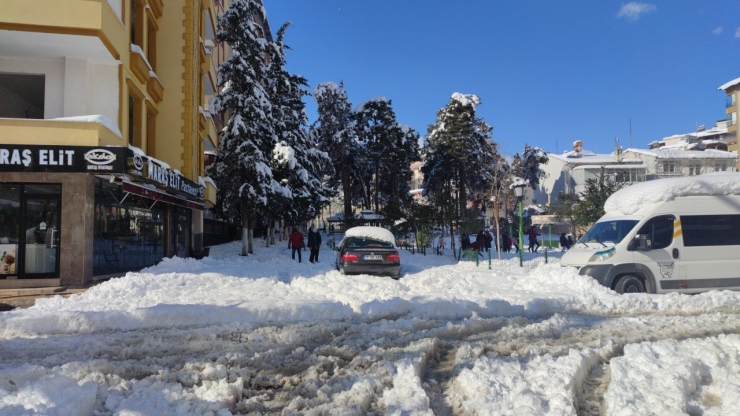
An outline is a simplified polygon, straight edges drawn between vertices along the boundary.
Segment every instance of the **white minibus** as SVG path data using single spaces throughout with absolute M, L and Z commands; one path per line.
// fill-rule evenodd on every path
M 621 293 L 637 292 L 658 293 L 674 292 L 697 293 L 715 289 L 740 290 L 740 174 L 732 171 L 698 176 L 662 179 L 640 183 L 620 189 L 605 202 L 605 214 L 561 258 L 561 265 L 578 267 L 580 275 L 591 276 L 603 285 Z

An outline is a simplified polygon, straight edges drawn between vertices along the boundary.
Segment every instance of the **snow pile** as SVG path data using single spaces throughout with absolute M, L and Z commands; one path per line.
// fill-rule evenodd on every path
M 734 334 L 704 339 L 691 339 L 683 341 L 667 340 L 654 343 L 633 344 L 625 347 L 624 356 L 611 359 L 611 383 L 604 396 L 608 408 L 612 414 L 623 415 L 652 414 L 737 414 L 740 408 L 740 336 Z M 711 407 L 719 407 L 718 411 L 709 412 Z
M 75 296 L 39 299 L 34 307 L 0 313 L 0 414 L 136 414 L 219 415 L 279 412 L 286 414 L 433 414 L 446 405 L 460 414 L 575 414 L 574 401 L 595 363 L 624 349 L 625 358 L 613 358 L 613 380 L 607 402 L 614 413 L 629 407 L 638 415 L 655 406 L 662 415 L 679 408 L 672 403 L 687 403 L 685 413 L 710 414 L 720 402 L 725 415 L 740 407 L 740 337 L 735 335 L 673 343 L 635 344 L 650 339 L 740 331 L 740 292 L 716 291 L 698 295 L 619 295 L 573 269 L 555 264 L 521 269 L 516 259 L 491 263 L 456 262 L 448 255 L 419 255 L 400 250 L 403 276 L 400 280 L 368 275 L 346 276 L 334 270 L 331 252 L 323 248 L 318 264 L 292 262 L 286 243 L 270 247 L 255 246 L 255 255 L 241 257 L 239 242 L 211 247 L 211 258 L 167 259 L 153 267 L 105 282 Z M 350 234 L 377 236 L 378 227 L 359 227 Z
M 669 201 L 682 196 L 721 195 L 740 195 L 740 172 L 717 172 L 696 176 L 660 179 L 638 183 L 621 189 L 608 198 L 604 208 L 606 213 L 613 214 L 630 215 L 647 206 L 659 202 Z

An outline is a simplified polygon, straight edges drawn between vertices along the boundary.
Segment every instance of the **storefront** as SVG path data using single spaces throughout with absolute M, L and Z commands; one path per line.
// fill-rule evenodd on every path
M 30 287 L 56 285 L 83 285 L 99 278 L 114 276 L 156 264 L 164 257 L 178 256 L 186 257 L 202 249 L 202 217 L 204 188 L 158 161 L 128 148 L 119 147 L 40 146 L 0 145 L 0 287 Z

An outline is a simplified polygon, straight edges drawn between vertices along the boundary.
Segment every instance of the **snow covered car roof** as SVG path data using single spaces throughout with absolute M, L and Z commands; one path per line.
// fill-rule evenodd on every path
M 371 226 L 361 226 L 348 229 L 345 233 L 345 238 L 350 237 L 362 237 L 375 239 L 383 241 L 388 242 L 395 246 L 395 238 L 393 234 L 388 230 L 384 228 Z

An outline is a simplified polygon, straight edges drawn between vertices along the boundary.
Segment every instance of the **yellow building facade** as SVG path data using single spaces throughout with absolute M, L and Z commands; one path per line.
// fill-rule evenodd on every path
M 738 146 L 738 117 L 740 97 L 740 78 L 736 78 L 719 87 L 718 89 L 724 91 L 726 95 L 726 111 L 728 123 L 728 133 L 734 138 L 734 142 L 729 146 L 728 150 L 740 154 L 740 149 Z M 740 156 L 738 159 L 737 168 L 740 172 Z
M 228 52 L 215 43 L 216 18 L 226 6 L 222 0 L 3 0 L 0 16 L 0 230 L 0 287 L 24 287 L 58 285 L 78 285 L 149 266 L 167 256 L 199 256 L 203 249 L 203 214 L 215 204 L 216 188 L 204 173 L 204 155 L 217 149 L 220 119 L 210 111 L 210 102 L 217 90 L 217 68 Z

